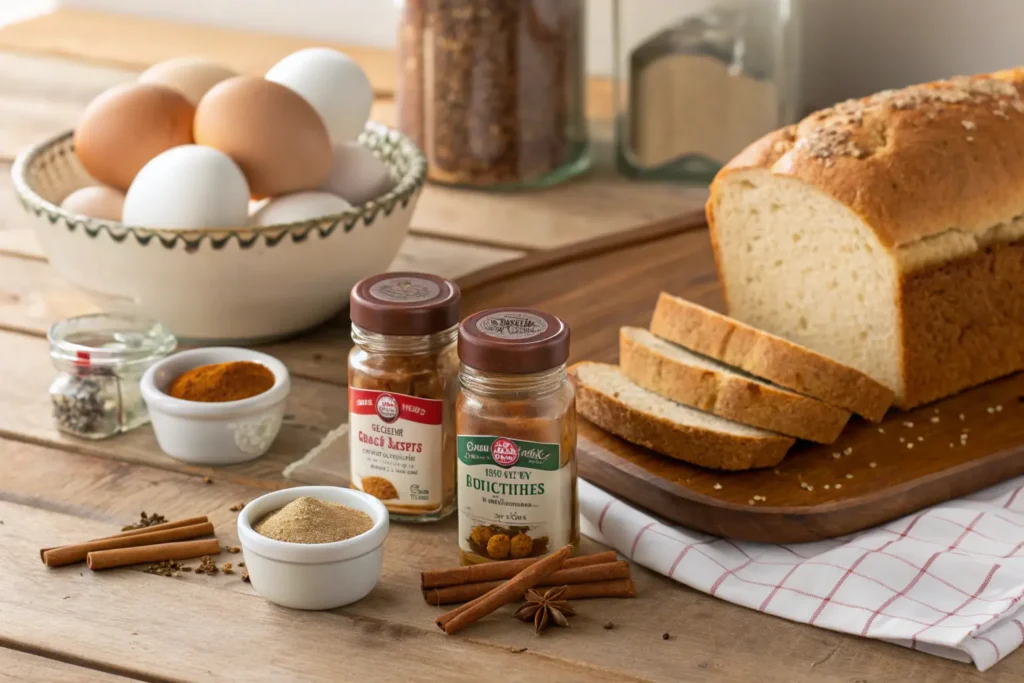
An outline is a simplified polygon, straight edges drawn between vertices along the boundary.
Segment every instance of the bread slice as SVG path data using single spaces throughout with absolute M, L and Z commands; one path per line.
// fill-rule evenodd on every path
M 703 307 L 663 292 L 659 297 L 650 329 L 657 336 L 791 390 L 817 399 L 828 404 L 849 410 L 873 421 L 880 421 L 894 399 L 894 392 L 865 374 L 816 352 Z
M 647 447 L 664 455 L 704 467 L 727 470 L 740 470 L 772 466 L 781 461 L 795 440 L 772 432 L 741 424 L 670 401 L 638 386 L 626 378 L 617 366 L 601 363 L 583 362 L 570 367 L 569 374 L 577 388 L 577 409 L 580 415 L 608 431 L 632 443 Z
M 624 375 L 638 385 L 671 400 L 741 423 L 820 443 L 831 443 L 835 441 L 851 416 L 850 412 L 774 385 L 719 362 L 670 343 L 643 329 L 626 327 L 620 330 L 620 367 Z

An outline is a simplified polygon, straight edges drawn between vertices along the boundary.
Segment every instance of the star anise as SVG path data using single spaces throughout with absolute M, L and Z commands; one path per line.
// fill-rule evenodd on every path
M 523 621 L 533 621 L 536 633 L 540 633 L 553 624 L 560 627 L 569 627 L 567 616 L 575 616 L 575 612 L 566 600 L 561 599 L 567 590 L 567 586 L 548 589 L 544 594 L 532 589 L 528 590 L 525 595 L 525 602 L 513 616 Z

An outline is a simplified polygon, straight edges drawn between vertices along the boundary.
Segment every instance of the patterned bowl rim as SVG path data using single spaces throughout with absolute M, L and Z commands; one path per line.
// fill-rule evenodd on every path
M 27 173 L 40 157 L 72 138 L 74 131 L 69 130 L 32 145 L 17 156 L 11 170 L 12 181 L 23 207 L 37 216 L 45 215 L 51 224 L 63 223 L 70 233 L 80 227 L 93 239 L 104 231 L 117 243 L 123 242 L 130 234 L 141 245 L 145 246 L 155 239 L 165 247 L 172 248 L 181 240 L 190 249 L 196 249 L 207 238 L 215 249 L 220 249 L 233 239 L 243 248 L 249 247 L 262 238 L 268 246 L 273 246 L 289 235 L 295 243 L 303 241 L 315 231 L 321 238 L 327 238 L 340 226 L 346 234 L 360 222 L 370 227 L 379 215 L 390 216 L 398 205 L 405 209 L 415 197 L 425 182 L 427 163 L 422 151 L 405 135 L 395 129 L 376 122 L 368 122 L 363 132 L 391 142 L 399 155 L 408 159 L 408 169 L 399 179 L 395 187 L 383 195 L 343 212 L 295 222 L 270 225 L 215 229 L 188 229 L 146 228 L 92 218 L 67 211 L 40 196 L 31 186 Z

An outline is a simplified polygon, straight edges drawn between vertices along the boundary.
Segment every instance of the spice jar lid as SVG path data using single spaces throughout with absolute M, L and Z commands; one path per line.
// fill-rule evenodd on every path
M 568 360 L 570 344 L 570 332 L 568 326 L 556 316 L 541 311 L 523 308 L 496 308 L 483 311 L 468 317 L 461 323 L 459 331 L 458 350 L 461 361 L 470 367 L 484 371 L 508 374 L 524 374 L 547 371 L 563 364 Z
M 449 329 L 458 323 L 461 292 L 456 284 L 444 278 L 430 274 L 411 272 L 393 272 L 370 276 L 358 282 L 352 290 L 350 300 L 350 316 L 352 323 L 362 329 L 385 335 L 405 336 L 430 335 Z

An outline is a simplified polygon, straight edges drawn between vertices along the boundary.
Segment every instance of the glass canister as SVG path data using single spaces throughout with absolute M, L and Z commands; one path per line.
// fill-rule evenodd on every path
M 100 439 L 131 430 L 148 422 L 148 412 L 140 391 L 140 379 L 148 367 L 176 349 L 176 339 L 162 324 L 150 319 L 112 313 L 76 317 L 54 324 L 48 331 L 51 361 L 58 372 L 49 389 L 55 423 L 60 431 L 82 438 Z
M 420 273 L 386 273 L 365 278 L 351 290 L 352 339 L 356 343 L 348 358 L 350 485 L 380 499 L 395 521 L 428 522 L 445 518 L 456 508 L 454 404 L 458 383 L 457 330 L 461 294 L 457 285 L 441 277 Z
M 584 0 L 399 0 L 401 15 L 399 34 L 399 80 L 396 98 L 398 127 L 418 144 L 428 159 L 428 178 L 439 183 L 494 189 L 539 188 L 559 183 L 588 169 L 589 159 L 584 106 Z
M 801 0 L 613 0 L 614 95 L 616 104 L 616 144 L 619 169 L 630 177 L 708 182 L 722 165 L 764 134 L 795 121 L 799 114 L 799 77 Z
M 490 309 L 468 317 L 460 326 L 458 346 L 462 363 L 456 413 L 458 456 L 459 545 L 462 564 L 542 556 L 568 544 L 578 546 L 580 538 L 577 487 L 575 387 L 567 379 L 565 364 L 569 353 L 569 330 L 565 323 L 549 313 L 527 309 Z

